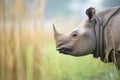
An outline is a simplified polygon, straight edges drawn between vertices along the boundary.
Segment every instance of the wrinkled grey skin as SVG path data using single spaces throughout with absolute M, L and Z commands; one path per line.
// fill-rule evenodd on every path
M 93 52 L 96 48 L 96 39 L 94 29 L 95 24 L 94 21 L 94 16 L 99 16 L 100 20 L 101 18 L 102 24 L 103 26 L 107 20 L 111 15 L 112 11 L 113 11 L 118 7 L 107 9 L 97 14 L 95 14 L 95 12 L 90 11 L 92 12 L 92 16 L 91 13 L 86 13 L 88 17 L 89 18 L 85 20 L 72 31 L 69 33 L 65 34 L 61 34 L 56 30 L 54 24 L 53 26 L 54 32 L 54 36 L 56 43 L 56 50 L 57 50 L 61 53 L 74 56 L 82 56 L 87 55 Z M 115 45 L 116 50 L 119 51 L 120 51 L 120 10 L 119 12 L 116 16 L 115 14 L 113 21 L 112 19 L 112 29 L 111 29 L 113 34 L 111 35 L 115 36 L 113 38 Z M 117 66 L 120 70 L 120 55 L 117 55 L 116 53 L 116 58 Z M 105 37 L 104 40 L 105 38 L 104 42 L 106 47 L 106 27 L 105 29 L 104 36 Z M 113 54 L 112 57 L 113 59 Z

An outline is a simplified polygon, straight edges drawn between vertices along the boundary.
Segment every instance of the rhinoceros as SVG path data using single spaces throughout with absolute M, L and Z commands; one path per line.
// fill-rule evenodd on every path
M 59 33 L 56 29 L 54 24 L 53 23 L 54 38 L 56 42 L 56 50 L 60 52 L 58 53 L 62 53 L 67 55 L 78 56 L 82 56 L 90 54 L 92 54 L 94 58 L 99 58 L 100 56 L 100 60 L 105 63 L 108 63 L 113 62 L 120 71 L 120 6 L 116 7 L 109 8 L 100 12 L 96 13 L 96 12 L 95 8 L 91 7 L 85 10 L 87 11 L 85 12 L 88 18 L 84 20 L 74 29 L 69 33 L 63 34 Z

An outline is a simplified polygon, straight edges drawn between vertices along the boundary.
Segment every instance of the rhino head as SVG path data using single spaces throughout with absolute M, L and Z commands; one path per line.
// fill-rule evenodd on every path
M 55 27 L 55 25 L 53 25 L 54 34 L 54 38 L 56 42 L 56 50 L 60 52 L 58 53 L 62 53 L 67 55 L 78 56 L 83 56 L 91 53 L 95 50 L 96 46 L 96 39 L 94 30 L 95 22 L 94 15 L 95 17 L 95 9 L 91 7 L 92 8 L 90 8 L 86 10 L 86 14 L 88 17 L 89 18 L 85 20 L 73 30 L 69 33 L 66 34 L 62 34 L 57 31 Z

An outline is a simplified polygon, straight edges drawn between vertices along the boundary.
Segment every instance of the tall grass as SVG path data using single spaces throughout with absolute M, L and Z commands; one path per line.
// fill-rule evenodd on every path
M 41 68 L 42 63 L 40 62 L 42 61 L 41 57 L 43 52 L 42 47 L 43 32 L 34 27 L 38 27 L 34 25 L 31 27 L 33 28 L 32 30 L 30 26 L 31 20 L 34 20 L 34 24 L 35 24 L 35 18 L 33 19 L 32 18 L 30 14 L 26 13 L 28 11 L 29 13 L 28 6 L 28 1 L 16 0 L 17 1 L 11 0 L 1 0 L 0 3 L 0 23 L 0 80 L 39 80 L 43 77 L 41 77 L 43 74 Z M 41 5 L 37 7 L 42 7 L 41 14 L 42 12 L 41 16 L 42 16 L 44 8 L 44 5 L 41 6 Z M 42 25 L 43 23 L 43 16 L 41 19 Z M 42 4 L 43 2 L 38 1 L 39 2 Z M 33 2 L 37 2 L 37 1 L 33 1 Z M 25 15 L 28 14 L 29 16 Z M 43 27 L 43 26 L 44 25 L 40 26 Z M 43 1 L 45 0 L 40 0 Z M 34 15 L 36 16 L 35 13 Z

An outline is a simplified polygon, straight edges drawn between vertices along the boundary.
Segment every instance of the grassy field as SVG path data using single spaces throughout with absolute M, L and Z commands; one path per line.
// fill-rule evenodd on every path
M 55 48 L 55 43 L 53 39 L 52 33 L 45 33 L 43 34 L 49 37 L 45 37 L 41 36 L 41 32 L 35 30 L 27 29 L 24 28 L 21 33 L 16 29 L 8 29 L 8 32 L 7 30 L 5 35 L 4 32 L 1 28 L 0 46 L 0 50 L 1 48 L 0 55 L 0 76 L 0 80 L 118 80 L 120 79 L 116 71 L 116 68 L 112 65 L 114 64 L 106 64 L 102 63 L 99 59 L 95 59 L 90 55 L 83 57 L 75 57 L 58 53 Z

